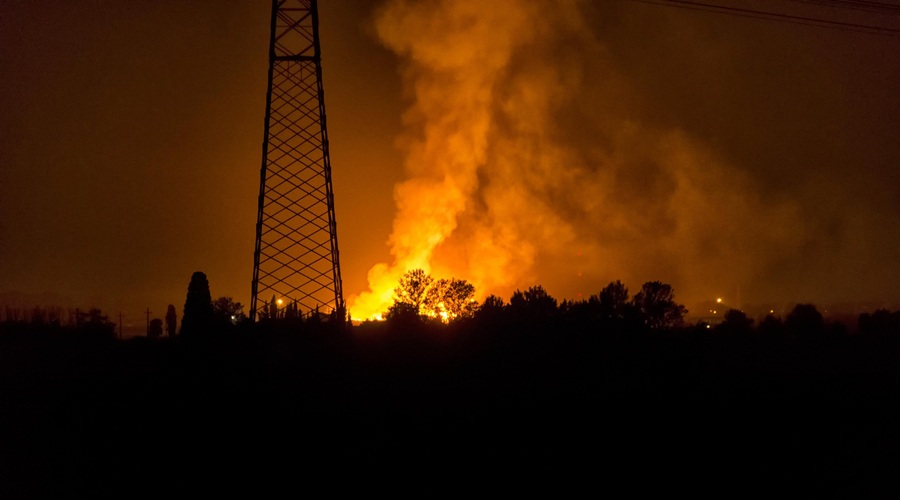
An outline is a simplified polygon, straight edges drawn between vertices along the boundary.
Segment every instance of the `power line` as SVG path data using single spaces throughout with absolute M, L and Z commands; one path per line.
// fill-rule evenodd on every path
M 884 2 L 866 1 L 840 0 L 789 0 L 798 3 L 823 6 L 827 8 L 884 14 L 900 16 L 900 5 L 889 4 Z
M 830 20 L 805 16 L 793 15 L 761 10 L 726 6 L 688 0 L 626 0 L 638 3 L 701 11 L 748 18 L 758 19 L 847 31 L 896 37 L 900 37 L 900 29 Z M 900 14 L 900 8 L 878 2 L 862 2 L 862 3 L 843 1 L 841 5 L 819 2 L 818 5 L 846 8 L 851 8 L 850 4 L 857 5 L 871 5 L 872 7 L 893 8 L 897 9 L 896 13 Z M 797 0 L 806 3 L 811 3 L 811 0 Z

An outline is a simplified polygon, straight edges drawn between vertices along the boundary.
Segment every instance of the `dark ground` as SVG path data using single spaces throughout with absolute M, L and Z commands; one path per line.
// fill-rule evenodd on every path
M 741 493 L 825 493 L 843 497 L 892 496 L 900 464 L 900 352 L 897 341 L 846 335 L 813 340 L 788 336 L 722 336 L 704 332 L 601 334 L 556 328 L 485 331 L 386 332 L 383 327 L 355 328 L 348 332 L 230 333 L 203 340 L 116 340 L 49 332 L 0 334 L 0 475 L 4 498 L 169 492 L 189 488 L 199 493 L 249 491 L 259 496 L 283 486 L 290 492 L 382 491 L 432 496 L 448 492 L 634 494 L 660 491 L 732 496 Z

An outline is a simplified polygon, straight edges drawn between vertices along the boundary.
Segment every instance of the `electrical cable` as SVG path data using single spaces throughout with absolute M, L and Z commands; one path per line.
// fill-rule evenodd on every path
M 896 37 L 900 37 L 900 29 L 846 22 L 766 11 L 713 4 L 689 0 L 626 0 L 633 2 L 729 15 L 733 16 L 766 20 L 847 31 Z M 833 2 L 818 2 L 818 5 L 858 10 L 855 6 L 877 7 L 885 10 L 879 12 L 883 13 L 900 14 L 900 7 L 880 2 L 855 2 L 847 0 Z M 812 3 L 812 0 L 794 0 L 806 3 Z

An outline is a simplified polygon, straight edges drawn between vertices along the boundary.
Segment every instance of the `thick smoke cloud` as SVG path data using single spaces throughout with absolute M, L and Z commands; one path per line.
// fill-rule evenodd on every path
M 577 298 L 595 293 L 610 280 L 621 279 L 633 287 L 655 278 L 672 283 L 687 304 L 725 294 L 740 302 L 741 293 L 760 301 L 772 274 L 816 245 L 823 232 L 809 221 L 801 199 L 772 191 L 695 134 L 676 125 L 650 121 L 636 111 L 646 104 L 628 75 L 621 71 L 585 16 L 587 6 L 579 2 L 555 2 L 452 0 L 419 2 L 398 0 L 388 3 L 377 15 L 376 28 L 382 43 L 401 57 L 409 107 L 404 117 L 407 133 L 399 142 L 406 153 L 407 180 L 395 187 L 397 213 L 389 242 L 394 262 L 376 265 L 369 274 L 370 291 L 350 300 L 353 315 L 366 316 L 385 310 L 400 273 L 418 266 L 439 275 L 451 275 L 472 281 L 482 296 L 491 293 L 507 297 L 512 290 L 539 283 L 558 297 Z

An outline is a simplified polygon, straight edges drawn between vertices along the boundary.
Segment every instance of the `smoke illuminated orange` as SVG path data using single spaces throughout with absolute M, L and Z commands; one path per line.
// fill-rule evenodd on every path
M 405 180 L 394 188 L 396 212 L 389 242 L 392 262 L 376 264 L 368 273 L 369 290 L 348 299 L 353 318 L 373 318 L 387 310 L 401 275 L 418 267 L 439 278 L 453 276 L 473 283 L 478 300 L 489 294 L 505 296 L 513 290 L 540 283 L 560 298 L 590 295 L 615 278 L 634 284 L 657 279 L 672 283 L 686 299 L 708 296 L 710 289 L 735 289 L 770 264 L 773 255 L 799 247 L 807 238 L 796 206 L 789 202 L 763 203 L 751 178 L 727 163 L 700 140 L 680 130 L 664 130 L 644 125 L 623 105 L 632 91 L 584 21 L 578 2 L 543 3 L 513 0 L 398 1 L 389 2 L 377 17 L 376 28 L 381 41 L 404 60 L 403 77 L 410 105 L 404 115 Z M 602 78 L 586 79 L 585 68 L 589 68 Z

